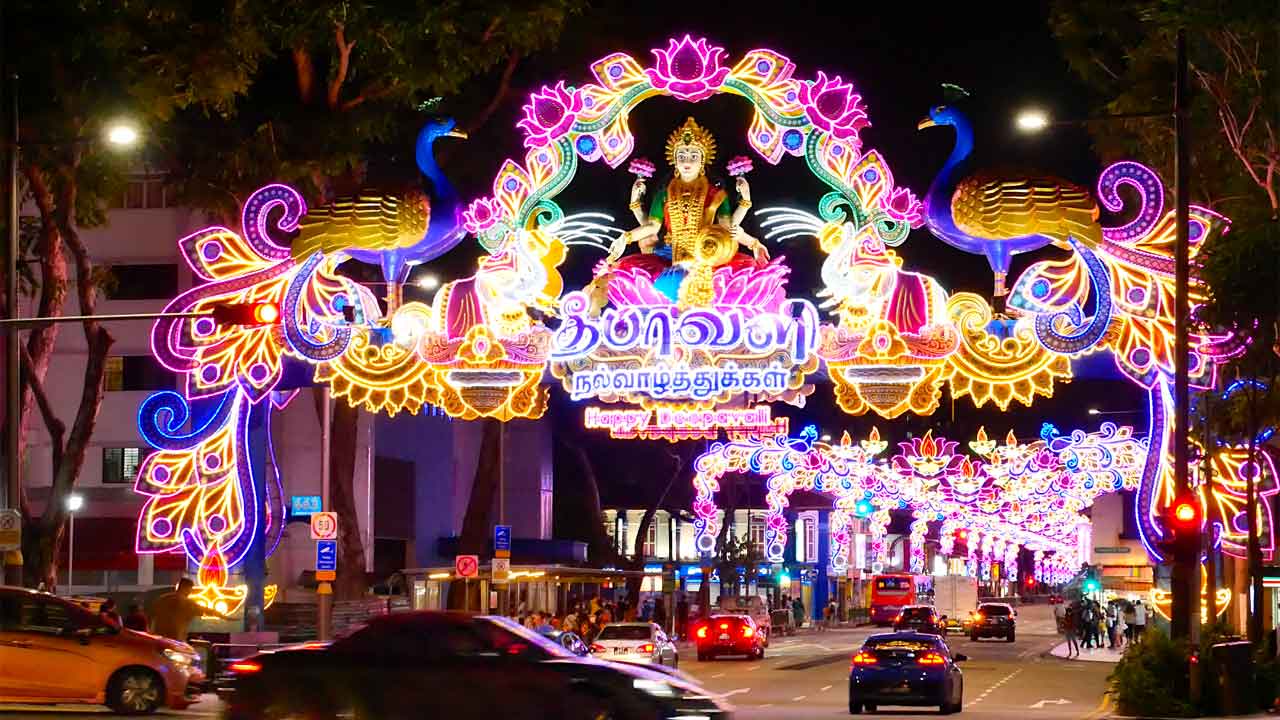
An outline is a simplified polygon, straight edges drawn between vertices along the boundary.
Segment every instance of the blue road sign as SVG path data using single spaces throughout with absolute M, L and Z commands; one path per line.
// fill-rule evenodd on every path
M 511 545 L 511 526 L 507 525 L 496 525 L 494 529 L 494 546 L 495 556 L 500 557 L 505 557 L 509 556 Z
M 320 495 L 293 495 L 290 499 L 290 517 L 301 517 L 308 516 L 322 511 L 322 499 Z
M 337 541 L 333 540 L 323 540 L 317 541 L 316 548 L 316 571 L 336 571 L 337 565 Z

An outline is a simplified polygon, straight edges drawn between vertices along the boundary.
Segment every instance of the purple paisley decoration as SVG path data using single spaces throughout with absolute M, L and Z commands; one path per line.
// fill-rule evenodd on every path
M 1099 342 L 1110 323 L 1112 312 L 1112 304 L 1109 271 L 1093 252 L 1072 238 L 1071 245 L 1080 254 L 1088 269 L 1096 302 L 1095 314 L 1086 325 L 1074 334 L 1065 335 L 1055 330 L 1054 323 L 1058 317 L 1066 317 L 1072 325 L 1079 326 L 1083 321 L 1082 310 L 1073 304 L 1070 308 L 1054 313 L 1042 313 L 1035 317 L 1035 331 L 1038 339 L 1046 348 L 1061 354 L 1073 354 L 1082 352 Z
M 307 206 L 301 195 L 291 187 L 281 184 L 271 184 L 256 190 L 245 203 L 242 213 L 242 226 L 245 238 L 252 248 L 264 258 L 283 260 L 291 258 L 290 247 L 277 244 L 268 235 L 268 216 L 275 207 L 284 207 L 284 213 L 276 223 L 276 229 L 282 232 L 289 233 L 297 229 L 298 222 L 302 216 L 306 214 Z
M 1156 563 L 1161 562 L 1165 559 L 1156 544 L 1163 538 L 1163 530 L 1152 519 L 1155 509 L 1156 495 L 1165 449 L 1165 423 L 1167 380 L 1161 379 L 1149 391 L 1149 444 L 1135 503 L 1135 513 L 1140 536 L 1149 555 Z
M 317 342 L 312 334 L 298 325 L 298 305 L 301 297 L 323 257 L 320 253 L 313 253 L 299 268 L 286 291 L 281 309 L 284 334 L 291 347 L 307 359 L 317 362 L 329 361 L 345 352 L 351 336 L 351 330 L 347 327 L 335 328 L 331 339 L 326 342 Z
M 1131 161 L 1121 161 L 1108 166 L 1100 175 L 1097 188 L 1098 199 L 1109 212 L 1116 213 L 1124 210 L 1124 204 L 1118 192 L 1120 185 L 1127 185 L 1137 190 L 1141 198 L 1137 215 L 1133 220 L 1122 226 L 1102 229 L 1105 238 L 1117 242 L 1127 242 L 1143 236 L 1150 232 L 1162 215 L 1164 204 L 1164 187 L 1158 175 L 1148 167 L 1140 163 Z

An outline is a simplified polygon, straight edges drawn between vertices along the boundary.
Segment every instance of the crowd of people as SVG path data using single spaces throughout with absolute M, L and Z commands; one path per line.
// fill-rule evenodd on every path
M 1132 602 L 1121 599 L 1112 599 L 1104 605 L 1094 599 L 1084 598 L 1067 604 L 1061 604 L 1055 607 L 1055 615 L 1060 630 L 1066 641 L 1067 657 L 1079 657 L 1081 649 L 1106 649 L 1122 651 L 1130 644 L 1141 642 L 1146 629 L 1148 609 L 1140 600 Z
M 664 628 L 670 628 L 674 619 L 676 636 L 683 637 L 688 626 L 690 609 L 689 603 L 682 596 L 676 603 L 674 618 L 669 615 L 663 598 L 650 599 L 643 602 L 637 607 L 629 606 L 627 602 L 602 601 L 597 595 L 585 600 L 570 600 L 565 612 L 558 614 L 540 610 L 531 610 L 522 602 L 509 616 L 527 628 L 540 632 L 560 631 L 576 633 L 584 642 L 591 643 L 605 626 L 614 622 L 652 621 Z

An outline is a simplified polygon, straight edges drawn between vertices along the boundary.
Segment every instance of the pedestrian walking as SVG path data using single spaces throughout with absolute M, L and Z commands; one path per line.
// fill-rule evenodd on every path
M 1135 626 L 1134 631 L 1134 642 L 1142 642 L 1143 635 L 1145 631 L 1147 611 L 1141 600 L 1138 600 L 1135 604 L 1134 610 L 1135 616 L 1134 622 Z
M 1114 600 L 1107 604 L 1106 611 L 1106 618 L 1108 645 L 1109 649 L 1115 649 L 1117 641 L 1116 635 L 1117 629 L 1118 609 Z
M 1074 651 L 1074 656 L 1079 657 L 1080 649 L 1077 639 L 1077 622 L 1078 606 L 1074 603 L 1067 608 L 1064 614 L 1062 627 L 1067 646 L 1067 658 L 1071 658 Z
M 127 629 L 139 632 L 147 632 L 148 628 L 148 619 L 140 605 L 135 603 L 130 605 L 123 620 L 123 626 Z
M 676 605 L 677 631 L 679 637 L 686 637 L 688 632 L 688 624 L 690 607 L 687 599 L 682 594 Z
M 1115 632 L 1116 641 L 1114 649 L 1123 652 L 1126 642 L 1128 627 L 1124 617 L 1124 613 L 1118 611 Z
M 804 614 L 804 605 L 801 599 L 798 597 L 792 601 L 792 612 L 797 630 L 803 626 Z
M 122 628 L 122 620 L 116 608 L 116 603 L 114 599 L 107 598 L 99 609 L 99 615 L 101 622 L 114 630 L 118 630 Z

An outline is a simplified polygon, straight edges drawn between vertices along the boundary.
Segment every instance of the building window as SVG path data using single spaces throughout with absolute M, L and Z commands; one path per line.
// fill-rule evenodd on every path
M 127 447 L 129 448 L 103 448 L 103 465 L 102 480 L 103 484 L 133 484 L 136 479 L 139 466 L 151 451 L 146 448 Z
M 170 197 L 164 176 L 156 175 L 148 176 L 135 176 L 129 179 L 123 193 L 112 202 L 112 207 L 119 209 L 155 209 L 169 207 Z
M 106 391 L 139 391 L 172 390 L 176 385 L 174 375 L 149 355 L 117 356 L 107 358 L 104 383 Z
M 657 528 L 656 518 L 650 522 L 647 528 L 646 534 L 642 544 L 641 556 L 644 558 L 651 558 L 655 556 L 656 550 Z
M 109 268 L 113 279 L 105 287 L 108 299 L 120 300 L 172 299 L 178 292 L 178 265 L 169 263 L 158 264 L 125 264 L 113 265 Z
M 805 554 L 809 562 L 816 562 L 818 553 L 817 546 L 817 524 L 812 518 L 805 522 L 804 542 L 805 550 Z
M 762 517 L 754 516 L 750 516 L 748 523 L 748 537 L 752 554 L 760 559 L 764 556 L 765 542 L 765 525 Z

